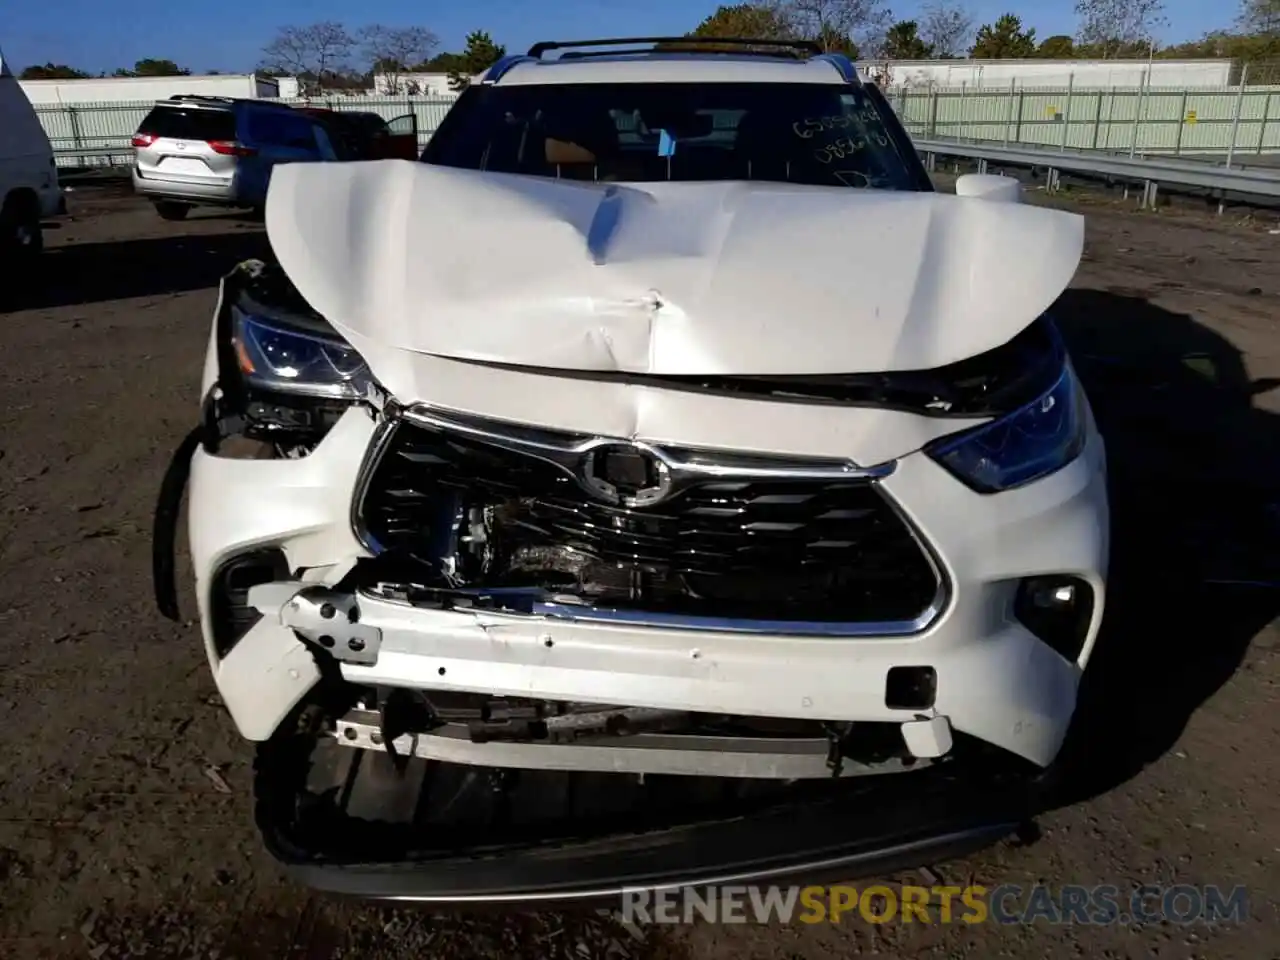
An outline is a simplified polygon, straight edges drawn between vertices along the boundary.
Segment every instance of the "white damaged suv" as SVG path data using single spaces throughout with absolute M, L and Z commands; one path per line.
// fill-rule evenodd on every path
M 284 166 L 272 179 L 265 220 L 276 263 L 245 262 L 223 280 L 204 373 L 202 421 L 174 457 L 157 510 L 155 569 L 161 609 L 177 617 L 173 556 L 183 489 L 202 634 L 219 692 L 241 734 L 257 744 L 257 813 L 267 845 L 306 883 L 348 894 L 457 901 L 593 897 L 629 888 L 862 870 L 984 842 L 1015 827 L 1059 757 L 1103 610 L 1109 529 L 1103 442 L 1048 310 L 1073 277 L 1082 254 L 1082 218 L 1018 203 L 1016 181 L 963 177 L 954 196 L 936 192 L 887 100 L 847 60 L 797 44 L 697 50 L 652 41 L 546 44 L 500 62 L 456 101 L 420 161 Z

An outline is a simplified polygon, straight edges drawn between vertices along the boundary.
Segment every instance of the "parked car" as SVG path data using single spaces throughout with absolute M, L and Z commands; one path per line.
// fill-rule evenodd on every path
M 952 196 L 936 192 L 891 105 L 846 59 L 797 41 L 762 52 L 598 49 L 586 55 L 550 57 L 556 43 L 499 62 L 458 98 L 416 164 L 299 165 L 277 171 L 267 199 L 266 226 L 277 262 L 247 261 L 224 277 L 206 359 L 198 426 L 174 455 L 156 510 L 155 575 L 159 608 L 178 619 L 173 550 L 183 488 L 203 643 L 222 699 L 242 736 L 256 743 L 256 814 L 268 848 L 309 885 L 367 896 L 454 901 L 588 897 L 647 887 L 875 871 L 990 842 L 1033 812 L 1053 780 L 1104 608 L 1109 536 L 1105 447 L 1049 310 L 1074 275 L 1084 248 L 1081 216 L 1020 203 L 1016 180 L 964 176 Z
M 298 111 L 324 121 L 331 132 L 333 141 L 341 159 L 349 160 L 404 159 L 414 160 L 418 158 L 419 150 L 416 115 L 411 113 L 388 121 L 377 113 L 360 111 L 334 110 L 310 107 L 296 107 Z
M 160 217 L 180 221 L 197 205 L 255 208 L 263 206 L 273 169 L 280 164 L 331 161 L 339 159 L 325 124 L 286 105 L 269 101 L 190 95 L 183 95 L 156 102 L 132 138 L 134 150 L 133 183 L 135 191 L 153 202 Z
M 66 204 L 50 142 L 31 104 L 0 52 L 0 266 L 8 274 L 20 260 L 33 258 L 43 250 L 42 220 L 66 212 Z M 22 276 L 19 266 L 10 276 L 16 278 Z

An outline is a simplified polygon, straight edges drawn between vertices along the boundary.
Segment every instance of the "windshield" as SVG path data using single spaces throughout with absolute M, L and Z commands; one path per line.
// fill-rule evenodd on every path
M 836 84 L 704 83 L 593 84 L 473 86 L 453 106 L 423 153 L 424 162 L 456 167 L 572 179 L 637 182 L 675 180 L 764 180 L 819 185 L 914 190 L 929 189 L 927 177 L 883 99 L 867 88 Z

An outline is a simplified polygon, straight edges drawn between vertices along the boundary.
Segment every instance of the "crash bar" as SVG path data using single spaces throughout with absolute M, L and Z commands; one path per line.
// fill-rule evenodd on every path
M 1156 188 L 1163 186 L 1188 187 L 1248 196 L 1280 199 L 1280 168 L 1236 167 L 1170 158 L 1143 157 L 1131 158 L 1104 152 L 1078 152 L 1020 146 L 1009 146 L 959 141 L 913 138 L 914 147 L 924 156 L 932 171 L 937 156 L 959 157 L 978 161 L 980 172 L 985 172 L 989 164 L 1047 169 L 1050 189 L 1056 188 L 1058 173 L 1063 171 L 1145 184 L 1144 206 L 1155 199 Z

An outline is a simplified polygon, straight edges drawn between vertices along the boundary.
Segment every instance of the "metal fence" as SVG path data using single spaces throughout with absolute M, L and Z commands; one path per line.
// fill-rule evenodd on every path
M 1120 152 L 1241 157 L 1249 154 L 1280 153 L 1280 86 L 1243 85 L 1226 89 L 1112 88 L 1108 89 L 1060 88 L 896 88 L 886 91 L 914 137 L 959 139 L 1001 144 Z M 127 143 L 153 102 L 133 102 L 38 105 L 36 110 L 64 167 L 127 161 Z M 416 114 L 421 141 L 425 143 L 453 102 L 453 97 L 378 97 L 358 96 L 289 101 L 346 110 L 373 111 L 388 119 L 410 113 Z
M 1247 86 L 1210 90 L 1150 88 L 1075 89 L 1069 86 L 1058 88 L 1011 88 L 1007 90 L 951 88 L 918 89 L 900 88 L 888 91 L 896 109 L 913 136 L 970 140 L 1012 145 L 1179 155 L 1235 155 L 1280 152 L 1280 86 Z

